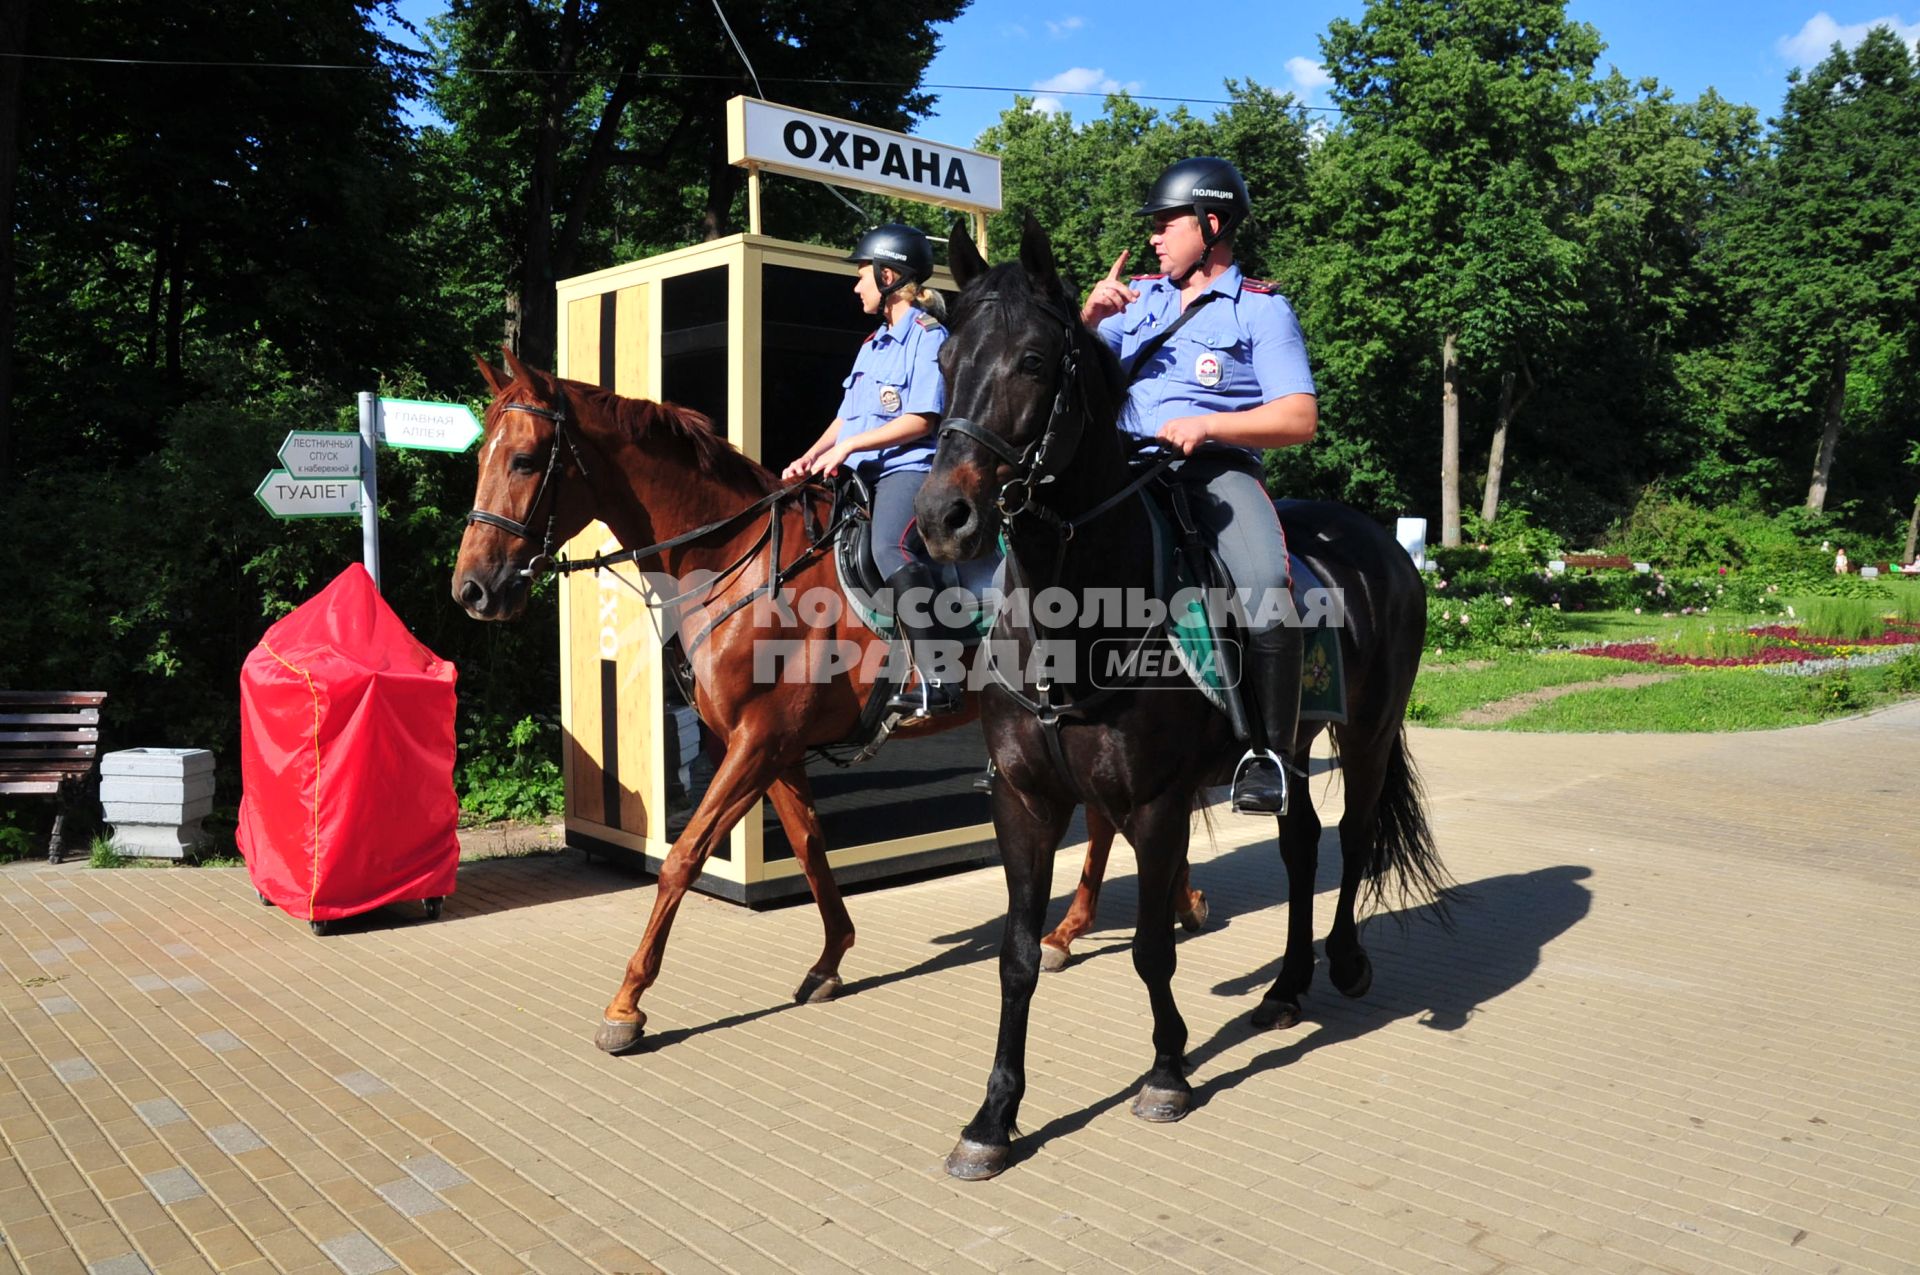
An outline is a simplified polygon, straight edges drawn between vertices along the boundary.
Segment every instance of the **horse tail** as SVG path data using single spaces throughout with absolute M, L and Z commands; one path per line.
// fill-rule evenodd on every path
M 1376 823 L 1370 854 L 1364 868 L 1367 902 L 1372 910 L 1391 903 L 1404 911 L 1424 904 L 1445 929 L 1453 929 L 1449 903 L 1461 900 L 1461 889 L 1441 861 L 1427 817 L 1424 787 L 1407 746 L 1405 728 L 1396 729 L 1376 810 Z

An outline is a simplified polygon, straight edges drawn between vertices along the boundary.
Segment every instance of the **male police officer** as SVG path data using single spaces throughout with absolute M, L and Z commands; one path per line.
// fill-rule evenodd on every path
M 1317 428 L 1317 398 L 1299 325 L 1288 303 L 1265 282 L 1244 278 L 1233 258 L 1232 235 L 1251 210 L 1241 174 L 1226 160 L 1199 156 L 1171 165 L 1158 178 L 1139 214 L 1151 218 L 1151 242 L 1164 273 L 1123 280 L 1126 252 L 1088 295 L 1080 319 L 1119 356 L 1131 383 L 1121 425 L 1134 435 L 1164 439 L 1183 451 L 1182 477 L 1205 485 L 1195 492 L 1194 514 L 1213 535 L 1237 587 L 1251 591 L 1248 671 L 1258 721 L 1252 747 L 1234 773 L 1233 808 L 1244 813 L 1286 813 L 1290 753 L 1298 722 L 1303 634 L 1282 620 L 1292 609 L 1258 603 L 1289 584 L 1285 540 L 1262 479 L 1261 450 L 1306 443 Z

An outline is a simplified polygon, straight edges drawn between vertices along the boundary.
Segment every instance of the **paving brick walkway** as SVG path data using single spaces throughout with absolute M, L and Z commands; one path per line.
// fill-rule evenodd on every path
M 1177 1126 L 1144 1125 L 1126 1107 L 1149 1056 L 1147 1008 L 1126 952 L 1133 880 L 1122 855 L 1098 929 L 1038 992 L 1021 1159 L 993 1183 L 954 1184 L 939 1165 L 982 1093 L 997 1011 L 998 872 L 984 871 L 855 895 L 848 995 L 828 1007 L 787 1003 L 819 940 L 810 907 L 756 914 L 697 896 L 683 909 L 651 1011 L 652 1049 L 625 1060 L 599 1056 L 588 1037 L 639 932 L 652 887 L 573 853 L 469 863 L 440 923 L 383 915 L 324 938 L 254 898 L 243 871 L 0 868 L 0 1273 L 937 1270 L 1894 1272 L 1920 1270 L 1920 704 L 1858 720 L 1756 735 L 1583 737 L 1416 731 L 1444 858 L 1474 895 L 1453 930 L 1377 921 L 1367 933 L 1377 977 L 1369 999 L 1345 1002 L 1319 978 L 1299 1029 L 1253 1035 L 1246 1016 L 1276 969 L 1286 922 L 1277 852 L 1224 814 L 1195 854 L 1215 924 L 1182 940 L 1175 988 L 1189 1022 L 1199 1110 Z M 1059 891 L 1072 886 L 1076 854 L 1056 866 Z

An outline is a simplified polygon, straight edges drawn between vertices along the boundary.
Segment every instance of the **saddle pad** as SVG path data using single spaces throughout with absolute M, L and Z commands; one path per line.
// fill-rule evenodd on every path
M 1241 675 L 1241 660 L 1229 657 L 1198 598 L 1191 596 L 1187 606 L 1169 613 L 1168 637 L 1191 681 L 1221 712 L 1228 712 L 1224 696 Z M 1318 627 L 1307 630 L 1304 652 L 1300 720 L 1343 723 L 1347 720 L 1344 663 L 1338 628 Z M 1178 553 L 1166 514 L 1156 501 L 1145 497 L 1155 538 L 1155 587 L 1157 596 L 1170 601 L 1183 590 L 1199 590 L 1184 554 Z M 1322 587 L 1319 579 L 1303 559 L 1289 551 L 1289 581 L 1296 612 L 1305 613 L 1304 592 Z

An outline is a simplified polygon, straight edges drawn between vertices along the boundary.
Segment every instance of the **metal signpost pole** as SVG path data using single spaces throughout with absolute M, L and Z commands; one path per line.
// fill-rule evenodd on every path
M 377 589 L 380 585 L 376 456 L 377 418 L 380 408 L 378 397 L 372 392 L 360 392 L 358 396 L 360 447 L 361 519 L 363 538 L 363 562 Z

